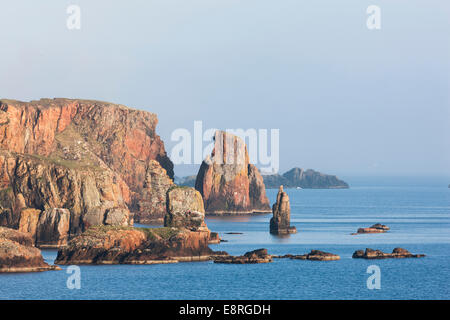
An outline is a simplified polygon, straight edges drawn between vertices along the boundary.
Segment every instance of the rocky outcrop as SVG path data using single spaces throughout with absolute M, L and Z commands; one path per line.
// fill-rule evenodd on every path
M 380 250 L 375 250 L 368 248 L 366 248 L 364 252 L 364 250 L 359 250 L 355 251 L 352 257 L 354 258 L 371 259 L 375 259 L 398 258 L 416 258 L 425 257 L 425 255 L 423 254 L 411 254 L 408 250 L 401 248 L 396 248 L 391 252 L 393 253 L 385 253 Z
M 349 185 L 345 182 L 333 175 L 329 175 L 318 172 L 311 169 L 306 170 L 299 168 L 294 168 L 281 175 L 277 174 L 271 175 L 263 175 L 264 183 L 267 188 L 275 189 L 282 185 L 286 188 L 320 189 L 342 189 L 349 188 Z
M 218 234 L 209 230 L 204 220 L 205 216 L 205 212 L 202 198 L 199 192 L 193 188 L 182 186 L 173 186 L 168 190 L 166 203 L 167 207 L 164 222 L 165 227 L 185 228 L 192 231 L 203 231 L 209 233 L 209 244 L 216 244 L 222 242 Z
M 7 228 L 0 227 L 0 273 L 5 272 L 35 272 L 51 270 L 60 270 L 60 268 L 56 266 L 49 266 L 44 260 L 39 249 L 33 247 L 33 240 L 30 234 Z
M 166 192 L 172 183 L 173 165 L 166 154 L 163 143 L 156 133 L 157 117 L 152 113 L 131 109 L 124 106 L 97 101 L 62 99 L 43 99 L 27 103 L 9 100 L 0 100 L 0 225 L 18 228 L 22 215 L 22 210 L 35 209 L 44 212 L 50 209 L 66 209 L 70 211 L 69 237 L 80 233 L 90 226 L 99 224 L 124 225 L 133 224 L 129 209 L 136 213 L 136 219 L 140 221 L 158 220 L 162 222 L 165 212 L 165 204 Z M 36 218 L 36 213 L 25 212 L 23 216 L 22 227 L 28 226 L 33 234 L 35 222 L 27 219 Z M 47 222 L 55 221 L 52 215 Z M 58 241 L 53 242 L 56 246 Z
M 368 228 L 358 228 L 357 232 L 356 233 L 352 233 L 352 235 L 362 234 L 379 233 L 384 233 L 391 229 L 385 225 L 384 225 L 377 223 Z
M 143 187 L 141 192 L 142 196 L 138 198 L 136 204 L 132 207 L 136 208 L 135 220 L 141 223 L 161 222 L 164 218 L 166 211 L 166 196 L 167 192 L 174 184 L 171 178 L 167 174 L 165 169 L 155 160 L 151 160 L 148 165 L 146 173 Z
M 216 131 L 215 136 L 214 148 L 211 155 L 206 158 L 202 163 L 197 176 L 195 187 L 201 194 L 203 198 L 205 209 L 207 214 L 246 214 L 258 212 L 270 212 L 270 207 L 262 177 L 256 167 L 249 163 L 249 158 L 246 146 L 243 140 L 236 136 L 222 131 Z
M 166 227 L 176 227 L 178 228 L 183 227 L 192 230 L 204 229 L 206 225 L 204 222 L 205 212 L 202 197 L 198 191 L 190 187 L 174 186 L 167 193 L 167 212 L 165 216 L 164 225 Z
M 331 261 L 340 260 L 340 256 L 335 254 L 330 253 L 318 250 L 311 250 L 311 252 L 307 254 L 301 255 L 293 255 L 289 254 L 281 256 L 273 256 L 273 258 L 287 258 L 297 260 L 302 260 L 323 261 Z
M 213 257 L 214 263 L 235 264 L 248 264 L 267 263 L 272 262 L 272 256 L 268 255 L 267 249 L 259 249 L 245 253 L 243 256 L 233 256 L 225 255 L 217 256 Z
M 198 261 L 209 260 L 212 255 L 218 255 L 208 247 L 209 232 L 201 231 L 192 231 L 181 228 L 140 228 L 126 227 L 96 226 L 89 229 L 82 234 L 72 239 L 67 246 L 59 249 L 55 264 L 140 264 L 173 263 L 187 261 Z
M 270 221 L 270 233 L 278 235 L 297 233 L 296 227 L 290 225 L 290 205 L 289 198 L 286 192 L 283 191 L 283 186 L 280 186 L 276 202 L 272 207 L 273 215 Z

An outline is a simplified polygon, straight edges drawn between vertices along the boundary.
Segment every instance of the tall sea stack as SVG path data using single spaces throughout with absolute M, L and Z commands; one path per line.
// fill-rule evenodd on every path
M 205 209 L 207 214 L 246 214 L 258 212 L 270 212 L 270 205 L 266 193 L 263 179 L 258 170 L 254 165 L 249 163 L 249 158 L 246 145 L 244 141 L 235 135 L 222 131 L 216 131 L 214 139 L 214 147 L 211 155 L 204 160 L 199 170 L 196 181 L 195 187 L 201 194 L 203 198 Z
M 273 215 L 270 221 L 270 233 L 275 234 L 291 234 L 297 232 L 296 227 L 290 225 L 290 205 L 289 198 L 286 192 L 283 191 L 283 186 L 280 186 L 276 202 L 272 207 Z

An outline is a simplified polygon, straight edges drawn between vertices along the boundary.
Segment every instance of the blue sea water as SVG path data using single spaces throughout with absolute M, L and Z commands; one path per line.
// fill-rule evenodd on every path
M 274 263 L 251 265 L 231 265 L 200 262 L 141 266 L 137 265 L 81 266 L 81 290 L 68 289 L 66 283 L 69 276 L 65 265 L 62 271 L 20 274 L 0 274 L 0 299 L 450 299 L 450 189 L 444 184 L 416 185 L 391 185 L 358 183 L 347 190 L 305 190 L 287 189 L 291 202 L 291 224 L 297 227 L 299 233 L 282 238 L 268 234 L 270 215 L 245 216 L 224 218 L 211 217 L 207 219 L 207 226 L 229 242 L 210 246 L 215 250 L 223 250 L 235 255 L 259 248 L 267 248 L 271 254 L 302 254 L 316 248 L 341 255 L 340 261 L 320 262 L 283 259 L 275 259 Z M 427 257 L 419 259 L 364 260 L 351 258 L 353 251 L 368 247 L 389 252 L 396 247 L 402 247 L 414 253 L 424 253 Z M 386 234 L 349 235 L 360 227 L 367 227 L 377 222 L 386 224 L 392 229 Z M 367 268 L 371 265 L 377 265 L 381 271 L 381 289 L 367 289 Z M 52 263 L 56 256 L 56 250 L 42 250 L 47 262 Z M 274 202 L 277 190 L 267 190 L 270 201 Z M 242 232 L 243 234 L 225 234 L 228 232 Z

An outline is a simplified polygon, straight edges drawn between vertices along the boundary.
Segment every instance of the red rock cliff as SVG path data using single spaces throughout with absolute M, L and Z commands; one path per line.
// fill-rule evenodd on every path
M 70 213 L 70 235 L 78 233 L 90 225 L 103 224 L 127 225 L 131 223 L 127 208 L 138 213 L 136 217 L 143 220 L 162 220 L 165 213 L 165 193 L 172 183 L 173 165 L 166 154 L 163 143 L 155 131 L 157 123 L 156 115 L 148 112 L 131 109 L 121 105 L 95 101 L 63 99 L 42 99 L 28 103 L 8 100 L 0 100 L 0 225 L 27 228 L 38 235 L 48 233 L 44 230 L 60 230 L 57 239 L 50 235 L 43 236 L 43 241 L 56 244 L 67 241 L 66 228 L 66 216 L 60 211 L 47 211 L 51 209 L 68 209 Z M 150 175 L 155 182 L 162 181 L 159 188 L 152 188 L 145 183 Z M 22 215 L 22 211 L 31 208 L 39 210 L 38 217 L 32 217 L 29 212 Z M 154 203 L 161 198 L 162 204 L 148 207 L 139 204 Z M 52 225 L 36 226 L 40 223 Z

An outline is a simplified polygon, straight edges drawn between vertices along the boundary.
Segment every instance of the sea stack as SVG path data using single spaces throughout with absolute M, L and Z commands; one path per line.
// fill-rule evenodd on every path
M 289 198 L 286 192 L 283 191 L 283 186 L 280 186 L 276 202 L 272 207 L 273 215 L 270 221 L 270 233 L 282 235 L 283 234 L 291 234 L 297 232 L 296 227 L 290 225 L 290 205 Z
M 248 214 L 260 212 L 265 213 L 270 212 L 270 205 L 267 197 L 263 179 L 258 170 L 254 165 L 249 163 L 249 157 L 245 143 L 243 140 L 233 134 L 222 131 L 216 131 L 214 139 L 214 147 L 211 155 L 204 160 L 199 170 L 196 181 L 195 187 L 201 194 L 203 198 L 205 209 L 207 214 L 223 215 L 230 214 Z

